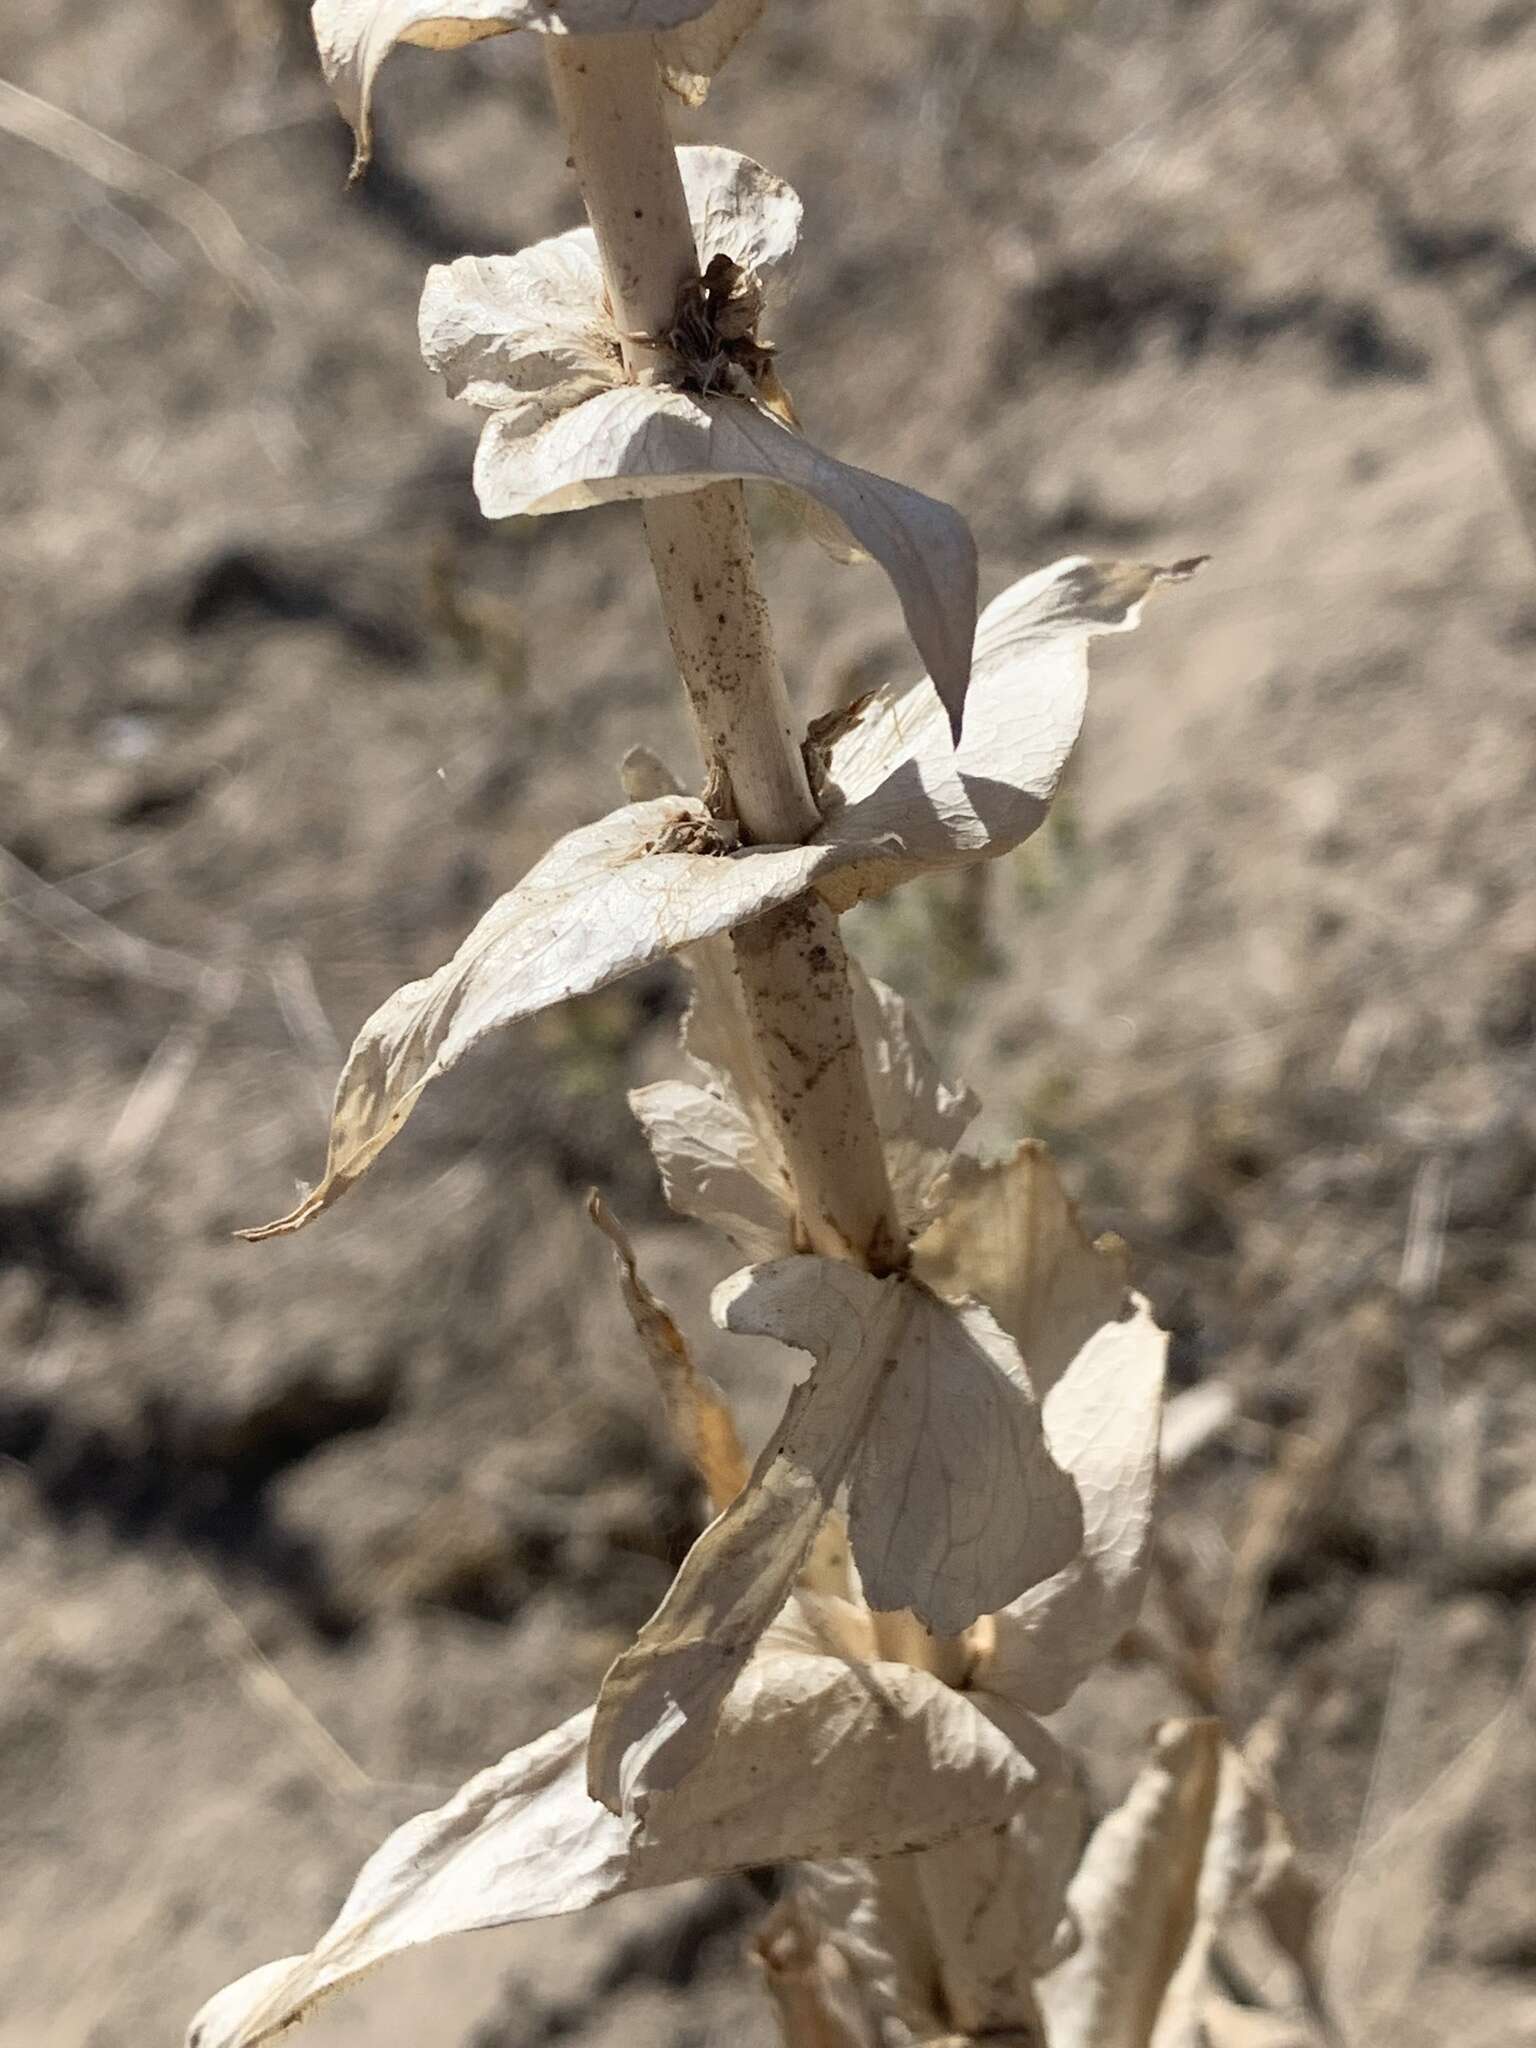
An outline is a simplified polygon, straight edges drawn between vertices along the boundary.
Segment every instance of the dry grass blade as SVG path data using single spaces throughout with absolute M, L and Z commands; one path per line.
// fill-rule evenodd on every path
M 150 205 L 189 234 L 209 264 L 247 306 L 274 319 L 287 300 L 287 288 L 264 254 L 246 237 L 228 211 L 205 190 L 176 171 L 111 138 L 83 120 L 5 80 L 0 80 L 0 129 L 43 150 L 118 193 Z
M 6 848 L 0 846 L 0 876 L 10 893 L 0 900 L 0 908 L 14 906 L 97 963 L 125 977 L 183 993 L 199 995 L 208 990 L 208 965 L 186 954 L 131 935 L 74 900 L 66 892 L 43 879 Z

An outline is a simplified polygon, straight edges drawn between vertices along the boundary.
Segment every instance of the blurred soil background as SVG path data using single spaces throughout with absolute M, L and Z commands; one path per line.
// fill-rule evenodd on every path
M 344 193 L 348 140 L 320 84 L 299 0 L 34 0 L 8 19 L 0 104 L 0 603 L 0 1343 L 0 2039 L 10 2048 L 151 2048 L 233 1973 L 311 1941 L 386 1828 L 579 1705 L 659 1595 L 697 1517 L 581 1202 L 597 1182 L 638 1235 L 649 1274 L 762 1431 L 789 1361 L 726 1352 L 703 1307 L 728 1255 L 665 1214 L 623 1090 L 671 1069 L 680 979 L 661 970 L 516 1033 L 441 1085 L 368 1184 L 302 1238 L 253 1249 L 229 1233 L 281 1211 L 319 1168 L 323 1110 L 345 1042 L 384 994 L 435 965 L 551 838 L 618 800 L 609 766 L 637 739 L 691 767 L 637 524 L 629 511 L 489 527 L 468 485 L 475 426 L 418 364 L 413 311 L 428 262 L 518 246 L 577 218 L 533 37 L 390 60 L 372 176 Z M 819 8 L 774 3 L 685 134 L 759 155 L 807 202 L 801 284 L 776 329 L 801 413 L 842 455 L 952 498 L 976 525 L 986 594 L 1063 552 L 1215 560 L 1100 659 L 1088 738 L 1049 832 L 987 875 L 910 892 L 849 922 L 865 961 L 920 999 L 936 1042 L 989 1102 L 982 1142 L 1049 1137 L 1095 1226 L 1120 1229 L 1174 1338 L 1176 1384 L 1221 1379 L 1242 1414 L 1169 1488 L 1154 1629 L 1242 1728 L 1270 1715 L 1286 1807 L 1326 1902 L 1328 1979 L 1349 2046 L 1497 2048 L 1536 2036 L 1536 1685 L 1527 1674 L 1536 1572 L 1536 699 L 1536 4 L 1523 0 L 847 0 Z M 404 1964 L 316 2022 L 316 2044 L 767 2048 L 745 1946 L 759 1897 L 746 1878 L 467 1943 Z M 878 572 L 840 570 L 764 522 L 763 552 L 789 673 L 808 716 L 906 667 L 897 609 Z M 1134 1660 L 1098 1681 L 1079 1714 L 1120 1771 L 1178 1688 Z

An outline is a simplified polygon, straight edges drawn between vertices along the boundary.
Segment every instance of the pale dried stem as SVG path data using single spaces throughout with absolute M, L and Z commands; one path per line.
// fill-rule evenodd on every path
M 853 1016 L 847 961 L 832 913 L 805 899 L 736 932 L 734 944 L 764 1097 L 775 1119 L 808 1246 L 888 1271 L 904 1258 L 905 1239 L 895 1212 Z M 666 621 L 708 766 L 748 841 L 799 844 L 819 824 L 760 590 L 741 486 L 725 484 L 648 503 L 646 529 Z M 698 273 L 696 254 L 655 58 L 640 37 L 546 38 L 554 95 L 570 147 L 570 160 L 593 226 L 630 374 L 639 382 L 655 375 L 683 285 Z

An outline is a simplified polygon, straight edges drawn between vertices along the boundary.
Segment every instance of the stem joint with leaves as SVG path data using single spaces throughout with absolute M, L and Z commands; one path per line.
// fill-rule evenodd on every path
M 494 1765 L 382 1844 L 319 1943 L 230 1985 L 193 2022 L 193 2048 L 255 2048 L 376 1963 L 429 1938 L 575 1910 L 622 1891 L 745 1867 L 795 1866 L 757 1952 L 787 2043 L 843 2048 L 1004 2040 L 1066 2048 L 1163 2048 L 1220 2019 L 1210 1952 L 1226 1918 L 1270 1883 L 1285 1847 L 1265 1794 L 1211 1721 L 1166 1722 L 1127 1799 L 1089 1830 L 1076 1769 L 1045 1723 L 1136 1621 L 1151 1542 L 1165 1343 L 1115 1241 L 1088 1239 L 1041 1145 L 986 1164 L 957 1151 L 977 1104 L 938 1071 L 902 998 L 860 973 L 839 936 L 841 914 L 914 878 L 1003 856 L 1041 825 L 1083 719 L 1091 639 L 1133 626 L 1150 591 L 1190 570 L 1063 560 L 1012 585 L 977 618 L 975 550 L 963 518 L 928 495 L 836 460 L 803 434 L 764 324 L 791 273 L 802 209 L 781 179 L 725 147 L 673 147 L 667 95 L 697 103 L 764 0 L 454 0 L 317 0 L 320 57 L 366 165 L 375 74 L 396 42 L 447 48 L 523 28 L 538 32 L 587 223 L 512 255 L 434 267 L 421 300 L 421 349 L 451 393 L 484 413 L 474 486 L 491 519 L 638 499 L 661 607 L 707 773 L 694 798 L 643 748 L 625 760 L 623 805 L 570 831 L 487 912 L 449 963 L 390 997 L 361 1028 L 337 1087 L 324 1176 L 300 1205 L 254 1238 L 304 1227 L 361 1178 L 431 1084 L 487 1034 L 677 952 L 693 979 L 683 1078 L 632 1095 L 673 1209 L 722 1230 L 747 1261 L 713 1296 L 721 1329 L 776 1340 L 813 1361 L 756 1461 L 598 1198 L 626 1306 L 714 1515 L 593 1707 Z M 804 732 L 776 653 L 747 517 L 746 486 L 770 490 L 829 553 L 885 570 L 926 673 L 873 692 Z

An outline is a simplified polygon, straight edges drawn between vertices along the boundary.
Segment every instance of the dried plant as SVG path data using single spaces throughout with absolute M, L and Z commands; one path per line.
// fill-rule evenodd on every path
M 400 1828 L 365 1865 L 334 1924 L 309 1953 L 260 1968 L 213 1999 L 192 2026 L 194 2048 L 253 2048 L 379 1961 L 440 1936 L 571 1911 L 621 1892 L 756 1865 L 798 1866 L 757 1950 L 788 2043 L 1049 2042 L 1053 2048 L 1170 2048 L 1258 2023 L 1218 1990 L 1211 1960 L 1227 1917 L 1276 1886 L 1288 1852 L 1263 1787 L 1210 1719 L 1164 1724 L 1126 1800 L 1090 1829 L 1078 1766 L 1044 1724 L 1136 1621 L 1151 1543 L 1165 1344 L 1114 1240 L 1088 1241 L 1042 1146 L 985 1165 L 956 1152 L 977 1105 L 938 1072 L 902 999 L 859 974 L 839 941 L 839 914 L 916 877 L 1001 856 L 1041 825 L 1083 718 L 1090 638 L 1132 626 L 1153 587 L 1189 571 L 1065 560 L 1024 579 L 977 617 L 974 548 L 960 515 L 914 490 L 842 464 L 803 437 L 765 325 L 794 258 L 801 206 L 778 177 L 722 147 L 673 149 L 664 90 L 698 100 L 763 0 L 454 0 L 320 0 L 313 13 L 324 68 L 366 163 L 375 74 L 397 41 L 447 48 L 521 27 L 539 31 L 589 223 L 507 258 L 464 258 L 428 276 L 420 342 L 451 393 L 486 413 L 474 484 L 489 518 L 637 499 L 708 777 L 696 798 L 640 749 L 624 764 L 625 804 L 568 834 L 488 912 L 445 967 L 395 993 L 361 1028 L 337 1088 L 324 1177 L 294 1212 L 251 1237 L 304 1227 L 365 1173 L 429 1084 L 485 1035 L 681 951 L 694 985 L 683 1041 L 691 1075 L 632 1097 L 673 1208 L 723 1230 L 749 1263 L 715 1292 L 721 1328 L 776 1339 L 814 1361 L 750 1470 L 729 1413 L 599 1201 L 629 1313 L 716 1515 L 592 1708 L 474 1777 L 447 1805 Z M 823 547 L 884 568 L 928 674 L 857 700 L 798 738 L 756 574 L 742 484 L 769 486 Z

